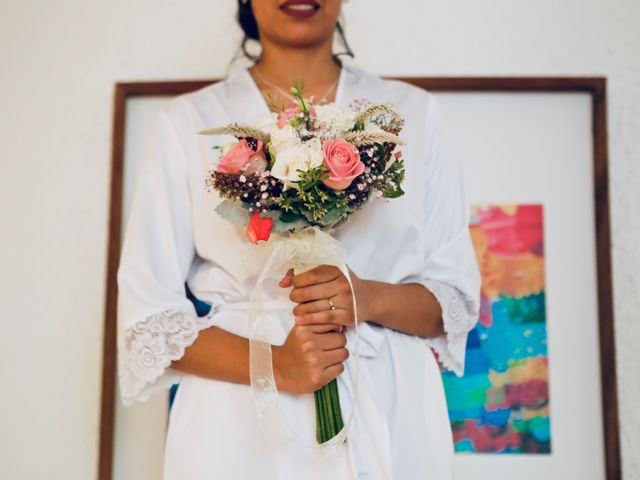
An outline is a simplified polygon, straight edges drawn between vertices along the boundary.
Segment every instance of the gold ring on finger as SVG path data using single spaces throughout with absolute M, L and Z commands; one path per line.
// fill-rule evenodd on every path
M 331 311 L 335 311 L 336 310 L 336 306 L 333 303 L 331 299 L 332 298 L 327 298 L 327 301 L 328 299 L 330 305 L 330 309 Z

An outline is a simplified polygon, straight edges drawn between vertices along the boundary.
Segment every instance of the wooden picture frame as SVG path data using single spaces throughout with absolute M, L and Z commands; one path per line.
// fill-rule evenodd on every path
M 593 163 L 592 167 L 593 179 L 597 284 L 602 414 L 606 480 L 621 479 L 615 356 L 611 261 L 607 129 L 607 104 L 606 79 L 597 77 L 404 77 L 399 79 L 434 92 L 532 92 L 559 93 L 576 92 L 589 94 L 591 101 L 591 116 Z M 211 84 L 214 80 L 194 81 L 127 82 L 116 84 L 114 98 L 108 245 L 103 351 L 102 388 L 99 445 L 98 480 L 111 480 L 114 445 L 114 419 L 117 369 L 116 356 L 116 310 L 117 288 L 116 280 L 122 232 L 123 186 L 126 118 L 127 100 L 138 97 L 171 96 L 186 93 Z

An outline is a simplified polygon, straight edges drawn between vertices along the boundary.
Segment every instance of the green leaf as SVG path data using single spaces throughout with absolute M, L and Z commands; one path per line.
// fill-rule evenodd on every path
M 235 225 L 242 226 L 247 226 L 250 216 L 249 211 L 244 207 L 242 202 L 236 200 L 224 199 L 214 210 L 224 219 Z
M 285 212 L 286 211 L 282 211 L 279 217 L 283 222 L 289 223 L 294 222 L 301 219 L 301 216 L 297 213 L 289 211 Z
M 391 189 L 387 189 L 383 191 L 383 194 L 385 198 L 397 198 L 403 195 L 404 195 L 405 192 L 398 186 L 395 190 Z

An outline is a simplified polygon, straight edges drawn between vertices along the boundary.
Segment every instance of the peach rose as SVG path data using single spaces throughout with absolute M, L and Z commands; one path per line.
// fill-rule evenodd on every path
M 258 158 L 265 160 L 266 165 L 266 160 L 263 148 L 263 142 L 258 140 L 257 143 L 257 150 L 254 151 L 249 145 L 246 139 L 242 139 L 230 148 L 223 156 L 217 168 L 217 171 L 227 173 L 237 173 L 241 171 L 253 160 L 254 162 Z
M 296 106 L 285 109 L 279 113 L 277 118 L 277 127 L 281 129 L 286 125 L 289 124 L 290 120 L 294 118 L 300 114 L 301 110 L 299 106 Z M 310 116 L 313 120 L 315 117 L 315 108 L 311 107 L 309 111 Z
M 301 112 L 300 108 L 296 106 L 297 107 L 291 107 L 284 110 L 279 114 L 277 124 L 278 128 L 283 128 L 291 119 L 295 117 Z
M 349 186 L 355 178 L 364 172 L 365 166 L 361 160 L 357 148 L 353 145 L 342 139 L 336 140 L 328 140 L 323 142 L 324 164 L 329 169 L 329 178 L 324 181 L 325 185 L 335 190 L 343 190 Z

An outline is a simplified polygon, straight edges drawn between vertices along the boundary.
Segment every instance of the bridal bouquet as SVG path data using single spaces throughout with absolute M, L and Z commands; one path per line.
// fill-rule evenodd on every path
M 279 240 L 258 280 L 259 284 L 286 260 L 292 262 L 296 275 L 323 263 L 337 265 L 350 282 L 342 245 L 328 234 L 333 228 L 346 221 L 353 212 L 375 197 L 396 198 L 404 193 L 401 187 L 404 176 L 403 157 L 397 146 L 403 143 L 398 136 L 405 122 L 390 105 L 356 101 L 347 110 L 334 103 L 316 104 L 303 96 L 302 85 L 299 81 L 291 90 L 297 101 L 292 106 L 277 113 L 272 112 L 254 125 L 232 124 L 199 132 L 205 135 L 232 135 L 237 140 L 218 149 L 219 161 L 207 179 L 207 185 L 225 199 L 216 208 L 217 213 L 229 221 L 244 228 L 250 242 L 268 241 L 271 232 L 289 232 L 287 241 Z M 261 396 L 256 402 L 259 417 L 266 415 L 276 399 L 277 392 L 270 363 L 270 346 L 267 327 L 260 323 L 260 289 L 258 284 L 252 296 L 251 370 L 252 386 Z M 344 426 L 340 409 L 337 382 L 334 380 L 315 393 L 317 420 L 317 441 L 322 444 L 337 436 Z

